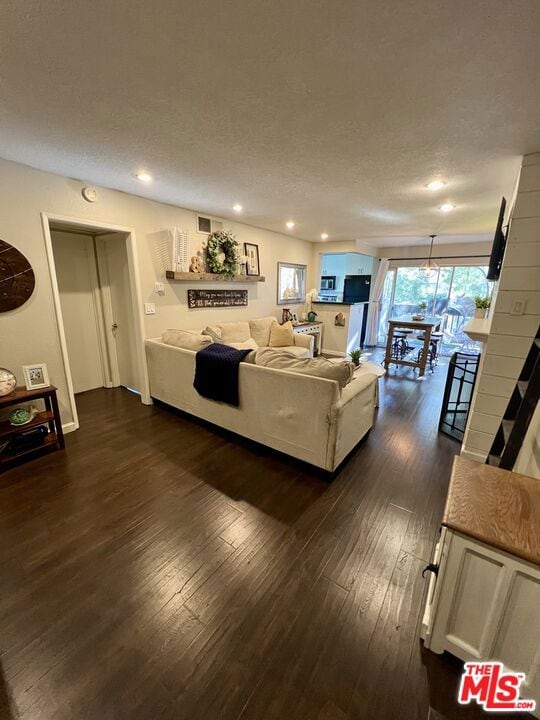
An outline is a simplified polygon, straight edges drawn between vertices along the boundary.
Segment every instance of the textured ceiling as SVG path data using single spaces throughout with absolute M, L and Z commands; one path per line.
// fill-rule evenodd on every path
M 522 154 L 540 150 L 540 0 L 406 0 L 199 0 L 194 2 L 133 0 L 49 2 L 4 0 L 0 9 L 0 156 L 42 169 L 224 217 L 233 217 L 232 204 L 244 205 L 243 221 L 282 232 L 289 217 L 297 222 L 292 234 L 315 241 L 324 230 L 334 239 L 361 238 L 376 245 L 407 243 L 433 232 L 464 240 L 493 230 L 502 193 L 511 197 Z M 430 194 L 423 185 L 436 176 L 449 180 L 445 190 Z M 144 167 L 156 180 L 145 187 L 133 175 Z M 457 208 L 445 216 L 436 208 L 448 200 Z

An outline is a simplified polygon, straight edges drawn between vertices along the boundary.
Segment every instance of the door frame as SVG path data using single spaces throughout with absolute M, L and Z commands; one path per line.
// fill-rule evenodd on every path
M 141 396 L 141 402 L 148 405 L 153 404 L 150 395 L 148 374 L 145 350 L 145 333 L 142 295 L 140 283 L 138 254 L 137 250 L 135 233 L 133 228 L 95 221 L 50 213 L 40 212 L 41 217 L 56 319 L 69 402 L 73 420 L 64 426 L 64 432 L 74 431 L 79 428 L 79 424 L 68 353 L 52 244 L 50 223 L 67 226 L 71 229 L 76 226 L 91 230 L 108 231 L 112 233 L 119 232 L 126 234 L 126 244 L 131 295 L 131 303 L 133 315 L 137 353 L 137 366 Z

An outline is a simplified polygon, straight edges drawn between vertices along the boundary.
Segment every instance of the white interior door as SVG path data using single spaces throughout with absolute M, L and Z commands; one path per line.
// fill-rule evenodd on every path
M 77 233 L 52 231 L 51 236 L 67 348 L 74 392 L 78 393 L 102 387 L 106 382 L 103 370 L 103 357 L 99 329 L 99 308 L 96 308 L 95 297 L 98 283 L 92 236 Z
M 137 373 L 134 317 L 130 283 L 126 236 L 120 233 L 113 233 L 97 237 L 96 244 L 105 319 L 106 336 L 111 366 L 113 385 L 119 385 L 129 388 L 139 390 Z

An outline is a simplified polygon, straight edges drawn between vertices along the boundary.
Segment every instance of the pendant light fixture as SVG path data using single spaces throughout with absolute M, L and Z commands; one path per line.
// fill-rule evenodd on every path
M 428 278 L 432 276 L 437 272 L 438 268 L 437 264 L 432 260 L 432 253 L 434 240 L 437 236 L 434 234 L 430 235 L 431 240 L 430 245 L 429 256 L 427 260 L 421 265 L 420 272 L 425 276 L 423 277 Z

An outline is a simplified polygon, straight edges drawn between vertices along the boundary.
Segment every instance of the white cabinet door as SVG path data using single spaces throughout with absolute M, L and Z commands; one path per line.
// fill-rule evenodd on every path
M 513 671 L 526 673 L 528 694 L 538 700 L 540 693 L 539 667 L 540 663 L 540 569 L 532 564 L 452 531 L 447 531 L 444 536 L 439 577 L 426 629 L 426 646 L 436 653 L 447 651 L 464 660 L 497 660 Z

